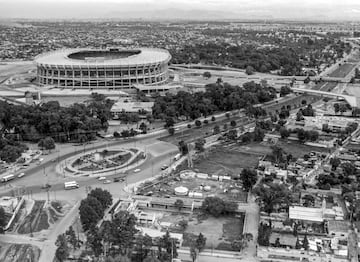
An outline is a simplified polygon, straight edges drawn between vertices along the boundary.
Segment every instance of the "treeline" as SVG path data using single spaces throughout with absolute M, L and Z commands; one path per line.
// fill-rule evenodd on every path
M 94 139 L 97 131 L 104 129 L 106 130 L 108 126 L 108 120 L 111 116 L 110 111 L 113 102 L 106 100 L 103 95 L 93 94 L 91 100 L 86 104 L 75 104 L 67 108 L 61 107 L 57 101 L 51 101 L 40 105 L 32 106 L 22 106 L 9 104 L 5 102 L 0 101 L 0 120 L 2 124 L 2 132 L 7 137 L 12 137 L 13 140 L 18 140 L 36 142 L 45 137 L 51 137 L 57 142 L 67 142 L 71 141 L 84 142 Z
M 235 67 L 233 68 L 245 69 L 249 66 L 253 67 L 256 71 L 266 73 L 275 70 L 280 70 L 280 75 L 300 75 L 302 71 L 302 64 L 299 59 L 299 55 L 291 48 L 286 47 L 268 48 L 256 48 L 252 45 L 247 45 L 231 46 L 227 44 L 205 43 L 206 44 L 188 45 L 184 46 L 181 50 L 172 51 L 172 63 L 201 63 L 213 65 L 221 65 Z
M 153 109 L 153 116 L 157 119 L 175 118 L 182 119 L 191 119 L 193 120 L 202 116 L 206 117 L 216 112 L 223 111 L 229 111 L 249 107 L 253 105 L 270 101 L 276 97 L 276 90 L 272 87 L 252 82 L 245 83 L 242 87 L 231 85 L 227 83 L 222 83 L 218 81 L 217 83 L 206 85 L 206 92 L 200 92 L 192 94 L 187 92 L 179 92 L 175 95 L 168 94 L 162 97 L 156 97 Z

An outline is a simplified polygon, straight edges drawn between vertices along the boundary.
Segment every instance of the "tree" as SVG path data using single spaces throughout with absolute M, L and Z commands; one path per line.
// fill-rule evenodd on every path
M 234 129 L 230 130 L 229 130 L 226 135 L 228 139 L 232 140 L 236 140 L 237 138 L 237 131 Z
M 86 238 L 87 244 L 91 249 L 94 253 L 95 257 L 99 257 L 103 251 L 103 239 L 97 227 L 93 226 L 86 232 Z
M 251 75 L 254 74 L 254 70 L 255 71 L 253 67 L 251 66 L 247 66 L 245 72 L 247 75 Z
M 112 202 L 113 201 L 112 196 L 109 191 L 99 188 L 94 188 L 88 195 L 88 196 L 96 198 L 101 204 L 104 210 L 111 206 Z
M 78 247 L 78 240 L 74 230 L 72 226 L 70 226 L 68 230 L 65 233 L 68 244 L 69 242 L 72 246 L 74 250 L 75 249 Z
M 309 243 L 306 233 L 303 240 L 303 243 L 302 247 L 306 250 L 310 249 L 309 248 Z
M 161 237 L 159 241 L 159 256 L 160 260 L 165 261 L 171 261 L 171 258 L 175 258 L 178 256 L 177 251 L 176 240 L 170 237 L 170 235 L 168 231 L 167 230 L 166 234 Z
M 204 146 L 206 142 L 206 140 L 204 139 L 198 139 L 195 143 L 195 149 L 200 152 L 204 152 L 205 150 Z
M 50 137 L 47 137 L 39 141 L 38 146 L 39 148 L 49 150 L 50 152 L 50 150 L 55 148 L 55 143 L 54 139 Z
M 140 130 L 142 130 L 142 133 L 145 134 L 147 133 L 147 125 L 143 122 L 142 122 L 139 127 Z
M 217 125 L 215 125 L 213 131 L 214 134 L 216 134 L 220 133 L 220 127 Z
M 132 214 L 126 211 L 119 211 L 114 217 L 112 221 L 112 228 L 113 230 L 111 232 L 112 236 L 112 244 L 117 245 L 119 246 L 122 251 L 122 253 L 124 253 L 133 247 L 135 238 L 135 236 L 138 231 L 135 227 L 136 223 L 136 217 Z
M 286 86 L 282 86 L 280 90 L 280 95 L 281 97 L 285 96 L 290 93 L 292 92 L 290 91 L 292 91 L 290 87 Z
M 202 233 L 200 233 L 195 241 L 195 246 L 199 252 L 200 253 L 205 247 L 206 243 L 206 239 Z
M 175 128 L 173 127 L 169 127 L 168 130 L 168 132 L 172 137 L 175 133 Z
M 310 83 L 311 80 L 309 76 L 307 76 L 304 80 L 304 84 L 306 84 Z
M 281 127 L 279 131 L 281 138 L 282 138 L 284 139 L 289 137 L 290 136 L 290 132 L 284 127 Z
M 263 184 L 255 188 L 254 191 L 257 196 L 258 201 L 259 201 L 264 212 L 265 212 L 269 214 L 273 212 L 276 207 L 280 205 L 288 205 L 290 200 L 290 194 L 289 190 L 284 186 L 286 185 L 270 183 L 272 184 L 267 184 L 266 186 Z
M 0 233 L 3 233 L 4 231 L 4 229 L 7 223 L 5 211 L 3 207 L 0 207 Z
M 212 123 L 213 122 L 216 120 L 215 116 L 212 116 L 211 119 Z
M 201 127 L 202 124 L 200 120 L 196 120 L 195 123 L 196 128 L 197 127 Z
M 113 134 L 114 138 L 120 138 L 121 136 L 119 132 L 115 131 L 114 132 Z
M 208 79 L 212 77 L 210 76 L 212 76 L 210 72 L 206 71 L 203 73 L 203 77 Z
M 179 151 L 180 151 L 182 155 L 184 155 L 188 154 L 189 151 L 188 146 L 183 140 L 181 141 L 179 141 Z
M 230 116 L 230 113 L 228 111 L 225 115 L 227 119 L 228 118 L 229 120 Z
M 337 167 L 341 164 L 341 160 L 339 158 L 335 157 L 333 158 L 331 158 L 330 161 L 330 165 L 332 166 L 332 170 L 336 170 Z
M 192 262 L 196 262 L 195 261 L 197 257 L 197 254 L 196 247 L 193 245 L 191 245 L 190 250 L 190 256 L 192 260 Z
M 300 242 L 299 238 L 297 238 L 295 246 L 296 249 L 301 249 L 302 247 L 301 243 Z
M 95 198 L 91 196 L 86 197 L 88 198 L 82 200 L 79 209 L 80 216 L 80 220 L 85 231 L 89 230 L 92 226 L 96 225 L 99 220 L 103 217 L 104 213 L 104 208 L 100 202 Z
M 171 117 L 167 117 L 165 121 L 165 126 L 164 127 L 166 128 L 174 126 L 175 122 L 173 118 Z
M 249 169 L 243 169 L 241 173 L 240 174 L 240 179 L 241 179 L 243 183 L 243 187 L 246 192 L 249 192 L 256 183 L 257 181 L 257 173 L 255 170 Z
M 130 131 L 128 130 L 122 130 L 121 132 L 121 136 L 125 138 L 128 137 L 130 137 Z
M 176 207 L 180 212 L 181 210 L 184 205 L 184 204 L 183 200 L 179 199 L 177 199 L 174 204 L 175 208 Z
M 340 110 L 340 105 L 338 103 L 334 103 L 333 107 L 334 105 L 334 110 L 335 114 L 339 112 Z
M 258 141 L 259 142 L 263 141 L 264 137 L 265 137 L 265 133 L 261 128 L 255 127 L 254 134 L 254 141 Z
M 69 254 L 69 252 L 66 239 L 65 234 L 60 234 L 62 235 L 59 235 L 55 243 L 55 244 L 57 247 L 55 254 L 56 259 L 61 262 L 66 260 Z
M 203 122 L 206 126 L 209 122 L 206 118 Z
M 231 128 L 232 127 L 236 127 L 237 124 L 235 120 L 232 120 L 230 123 Z

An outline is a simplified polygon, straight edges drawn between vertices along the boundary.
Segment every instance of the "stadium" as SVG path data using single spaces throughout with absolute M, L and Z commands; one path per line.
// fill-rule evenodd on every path
M 119 89 L 127 89 L 132 88 L 136 85 L 142 85 L 146 86 L 159 85 L 166 83 L 169 79 L 168 66 L 171 56 L 167 50 L 150 48 L 143 48 L 127 50 L 114 48 L 108 49 L 64 49 L 42 54 L 35 58 L 35 62 L 37 66 L 37 78 L 39 86 L 50 86 L 64 88 L 86 88 L 90 89 L 94 88 Z

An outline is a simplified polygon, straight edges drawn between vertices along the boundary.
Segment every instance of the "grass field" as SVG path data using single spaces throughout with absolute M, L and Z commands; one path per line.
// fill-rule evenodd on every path
M 338 68 L 330 74 L 328 75 L 331 77 L 340 77 L 338 78 L 346 77 L 353 69 L 356 65 L 347 63 L 344 63 Z
M 253 168 L 258 165 L 259 158 L 264 154 L 249 154 L 237 151 L 232 148 L 228 148 L 221 146 L 217 146 L 212 148 L 205 158 L 200 158 L 194 162 L 194 168 L 202 172 L 210 174 L 220 174 L 224 173 L 227 174 L 240 173 L 243 168 Z

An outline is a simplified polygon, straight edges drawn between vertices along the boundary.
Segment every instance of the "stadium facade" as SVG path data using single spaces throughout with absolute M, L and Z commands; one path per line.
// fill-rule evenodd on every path
M 51 86 L 63 88 L 84 88 L 89 89 L 96 88 L 117 89 L 126 89 L 133 88 L 134 85 L 161 85 L 167 83 L 169 78 L 168 68 L 168 64 L 171 59 L 171 55 L 168 51 L 163 49 L 145 48 L 126 50 L 114 48 L 108 49 L 64 49 L 42 54 L 35 58 L 37 69 L 38 84 L 42 86 Z

